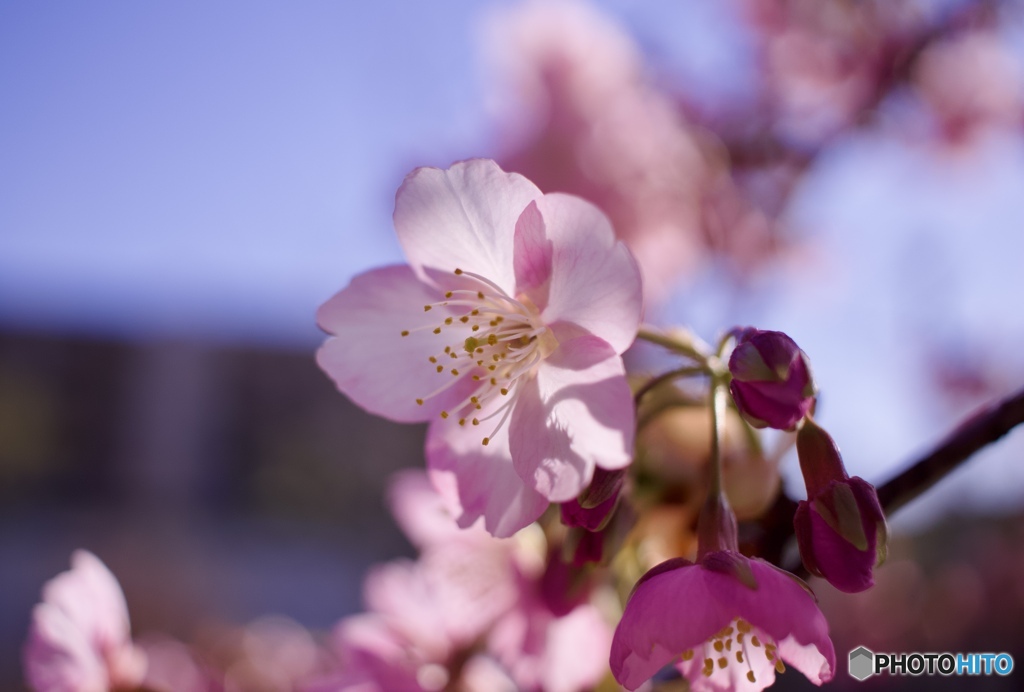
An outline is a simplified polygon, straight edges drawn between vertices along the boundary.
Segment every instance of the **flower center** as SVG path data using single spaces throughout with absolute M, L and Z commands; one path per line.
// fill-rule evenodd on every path
M 711 677 L 717 669 L 725 670 L 734 664 L 746 669 L 745 676 L 750 683 L 757 682 L 750 656 L 764 655 L 780 674 L 785 672 L 785 666 L 778 652 L 776 643 L 764 632 L 753 628 L 748 622 L 741 618 L 736 618 L 731 624 L 715 634 L 702 644 L 700 649 L 703 659 L 702 676 Z M 694 649 L 688 649 L 681 654 L 682 661 L 692 661 L 697 653 Z
M 454 274 L 464 280 L 465 287 L 445 292 L 444 300 L 423 306 L 426 313 L 436 309 L 444 316 L 438 323 L 402 332 L 403 338 L 413 331 L 430 330 L 440 337 L 437 352 L 428 357 L 429 364 L 443 380 L 435 390 L 415 399 L 420 406 L 468 377 L 478 384 L 463 401 L 439 413 L 442 419 L 455 418 L 461 427 L 469 424 L 476 426 L 495 418 L 499 420 L 489 435 L 481 439 L 485 447 L 508 419 L 524 381 L 532 374 L 536 365 L 557 348 L 557 339 L 540 320 L 537 308 L 524 295 L 514 299 L 493 282 L 479 275 L 456 268 Z

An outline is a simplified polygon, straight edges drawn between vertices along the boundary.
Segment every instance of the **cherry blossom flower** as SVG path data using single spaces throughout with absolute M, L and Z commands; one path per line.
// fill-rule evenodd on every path
M 817 686 L 832 679 L 835 668 L 835 655 L 825 619 L 808 588 L 795 577 L 759 559 L 745 557 L 730 549 L 706 553 L 696 564 L 680 558 L 667 561 L 646 574 L 635 587 L 613 639 L 610 664 L 617 681 L 632 691 L 673 661 L 689 682 L 692 690 L 761 690 L 773 683 L 776 671 L 783 672 L 786 664 L 792 665 Z
M 353 401 L 369 411 L 399 422 L 431 422 L 425 454 L 435 483 L 458 499 L 461 526 L 469 526 L 481 516 L 492 535 L 508 536 L 537 518 L 550 501 L 563 502 L 575 497 L 590 481 L 595 468 L 621 469 L 631 462 L 634 413 L 621 355 L 635 337 L 641 313 L 641 287 L 637 266 L 625 246 L 616 241 L 609 221 L 594 205 L 566 194 L 543 194 L 524 177 L 504 172 L 491 160 L 470 160 L 443 170 L 423 167 L 409 174 L 396 197 L 395 228 L 410 265 L 384 267 L 361 274 L 320 308 L 317 322 L 332 336 L 318 352 L 318 363 Z
M 142 681 L 146 670 L 145 654 L 132 643 L 127 605 L 117 579 L 96 556 L 84 550 L 76 550 L 71 557 L 72 569 L 47 582 L 42 591 L 43 600 L 33 611 L 28 642 L 24 650 L 25 673 L 29 685 L 38 692 L 104 692 L 135 689 Z

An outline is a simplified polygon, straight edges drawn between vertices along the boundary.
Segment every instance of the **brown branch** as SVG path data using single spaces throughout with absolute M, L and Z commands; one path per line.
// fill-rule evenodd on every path
M 1024 422 L 1024 389 L 995 404 L 990 405 L 975 413 L 955 430 L 931 452 L 878 488 L 879 499 L 887 514 L 895 511 L 923 493 L 969 457 L 986 446 L 997 441 L 1018 425 Z

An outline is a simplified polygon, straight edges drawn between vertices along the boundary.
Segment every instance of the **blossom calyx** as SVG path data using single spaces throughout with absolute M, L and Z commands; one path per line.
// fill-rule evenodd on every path
M 844 468 L 838 448 L 826 431 L 808 418 L 798 434 L 797 447 L 808 493 L 808 500 L 799 502 L 794 519 L 794 526 L 803 563 L 812 574 L 824 578 L 839 590 L 850 593 L 863 591 L 873 585 L 873 568 L 883 562 L 886 556 L 887 528 L 884 514 L 874 487 L 859 477 L 849 477 Z
M 810 410 L 813 404 L 816 390 L 807 356 L 787 334 L 748 328 L 738 332 L 738 343 L 729 360 L 729 369 L 732 376 L 730 391 L 740 413 L 753 427 L 792 430 Z

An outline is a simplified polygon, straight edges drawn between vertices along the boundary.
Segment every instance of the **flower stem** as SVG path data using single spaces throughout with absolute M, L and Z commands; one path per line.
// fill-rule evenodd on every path
M 722 373 L 716 372 L 712 374 L 710 396 L 711 426 L 712 430 L 709 486 L 707 496 L 698 521 L 698 560 L 709 553 L 725 550 L 737 551 L 738 547 L 736 519 L 724 492 L 722 476 L 722 442 L 725 432 L 725 419 L 727 403 L 727 392 Z
M 707 368 L 700 366 L 687 366 L 672 370 L 652 378 L 643 384 L 637 391 L 634 396 L 634 401 L 638 406 L 643 396 L 662 384 L 673 380 L 703 374 L 708 374 Z
M 691 359 L 702 365 L 706 365 L 708 361 L 710 348 L 697 337 L 687 332 L 677 332 L 670 335 L 658 331 L 654 328 L 646 326 L 641 326 L 636 337 L 660 346 Z

